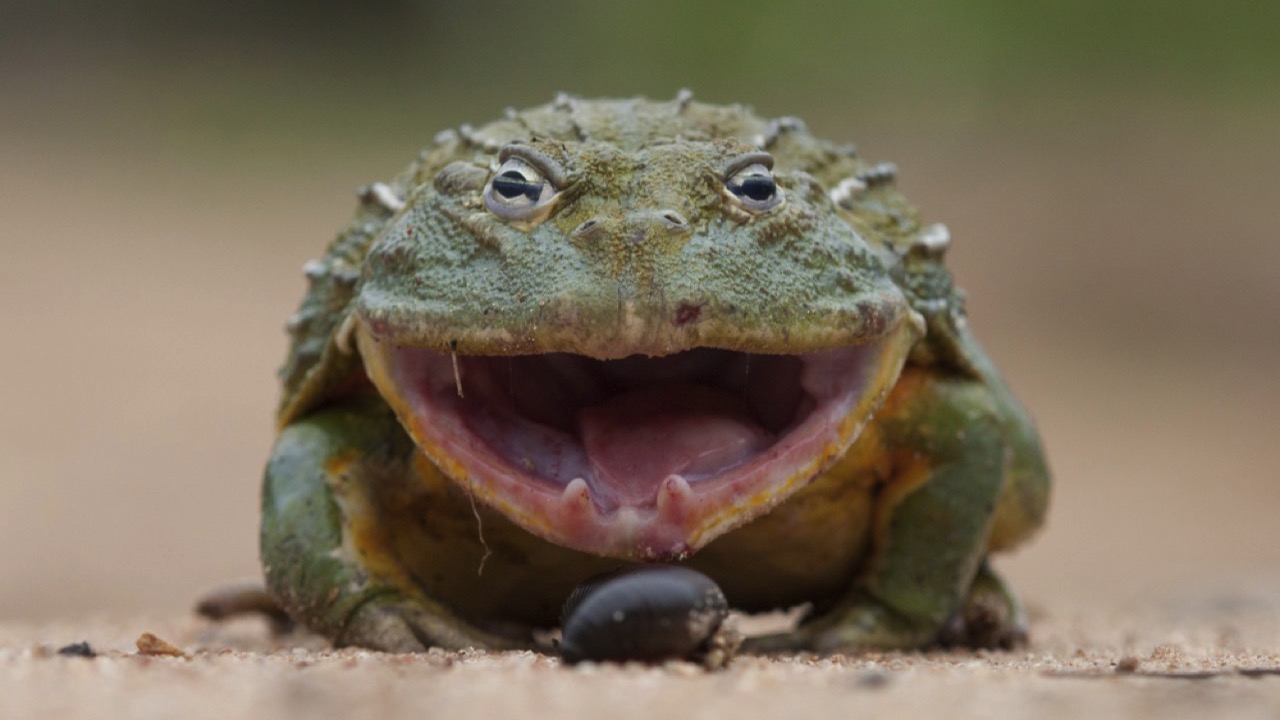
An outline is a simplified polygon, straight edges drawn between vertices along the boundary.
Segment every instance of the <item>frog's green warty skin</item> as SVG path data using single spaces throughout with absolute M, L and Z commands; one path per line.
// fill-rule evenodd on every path
M 361 188 L 354 219 L 305 271 L 308 291 L 286 326 L 291 346 L 281 374 L 280 432 L 264 482 L 261 552 L 269 587 L 292 617 L 339 643 L 402 651 L 438 647 L 535 647 L 571 590 L 589 576 L 654 560 L 691 566 L 712 579 L 734 608 L 757 611 L 810 603 L 822 609 L 790 633 L 747 639 L 747 649 L 836 651 L 935 644 L 1012 645 L 1026 634 L 1021 608 L 986 560 L 1028 538 L 1043 523 L 1050 482 L 1037 432 L 964 322 L 963 299 L 943 261 L 952 238 L 944 225 L 924 223 L 896 187 L 897 167 L 866 162 L 853 147 L 816 139 L 797 118 L 763 119 L 744 106 L 705 104 L 683 91 L 673 100 L 588 100 L 562 95 L 547 105 L 508 113 L 494 122 L 442 132 L 400 176 Z

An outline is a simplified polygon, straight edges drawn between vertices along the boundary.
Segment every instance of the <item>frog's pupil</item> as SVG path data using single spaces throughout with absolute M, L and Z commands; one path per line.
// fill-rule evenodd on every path
M 523 196 L 532 201 L 536 201 L 541 193 L 542 181 L 531 181 L 515 170 L 508 170 L 495 177 L 492 184 L 493 190 L 503 197 L 510 200 Z
M 773 178 L 767 175 L 748 175 L 738 184 L 731 189 L 738 195 L 759 202 L 764 202 L 773 197 L 776 191 L 776 184 Z

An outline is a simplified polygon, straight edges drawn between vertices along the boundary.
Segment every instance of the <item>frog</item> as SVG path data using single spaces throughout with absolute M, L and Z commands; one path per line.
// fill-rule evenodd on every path
M 1033 536 L 1045 520 L 1051 481 L 1039 432 L 976 339 L 945 259 L 951 236 L 945 225 L 925 222 L 899 190 L 896 166 L 866 161 L 855 146 L 819 139 L 797 117 L 763 118 L 746 105 L 705 103 L 682 91 L 673 99 L 586 99 L 562 93 L 546 104 L 439 133 L 399 176 L 361 188 L 354 218 L 304 271 L 309 286 L 288 324 L 289 352 L 282 370 L 277 436 L 264 472 L 260 552 L 267 589 L 294 620 L 339 645 L 398 652 L 469 648 L 546 650 L 563 599 L 585 578 L 646 562 L 688 566 L 715 580 L 735 610 L 753 613 L 800 607 L 799 623 L 746 639 L 745 651 L 832 653 L 954 645 L 1008 648 L 1026 640 L 1026 614 L 989 559 Z

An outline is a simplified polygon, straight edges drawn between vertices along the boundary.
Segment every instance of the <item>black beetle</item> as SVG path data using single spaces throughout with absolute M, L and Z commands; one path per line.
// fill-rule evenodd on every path
M 728 604 L 722 591 L 710 578 L 689 568 L 669 565 L 654 565 L 626 569 L 590 578 L 575 589 L 566 602 L 561 615 L 562 627 L 561 653 L 565 661 L 572 663 L 583 661 L 626 661 L 659 662 L 671 659 L 698 659 L 705 653 L 728 613 Z

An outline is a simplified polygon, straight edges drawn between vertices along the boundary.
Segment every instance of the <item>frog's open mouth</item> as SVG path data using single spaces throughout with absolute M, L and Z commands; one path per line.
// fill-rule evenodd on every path
M 796 355 L 763 355 L 703 347 L 667 356 L 600 360 L 564 353 L 511 356 L 456 356 L 415 346 L 399 346 L 361 336 L 361 347 L 370 375 L 419 446 L 445 472 L 522 527 L 553 542 L 596 554 L 624 557 L 667 558 L 683 556 L 726 531 L 760 515 L 817 475 L 848 447 L 880 404 L 901 368 L 912 333 L 894 331 L 869 344 Z

